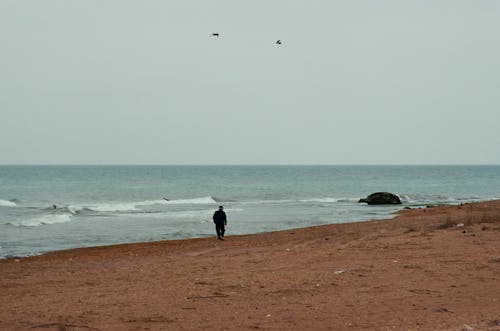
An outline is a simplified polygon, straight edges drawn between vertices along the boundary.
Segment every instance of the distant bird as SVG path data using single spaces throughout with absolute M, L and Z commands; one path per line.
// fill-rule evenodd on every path
M 281 40 L 277 40 L 276 43 L 276 44 L 281 45 L 282 43 L 282 41 Z
M 211 36 L 214 37 L 218 37 L 221 35 L 218 33 L 212 33 Z

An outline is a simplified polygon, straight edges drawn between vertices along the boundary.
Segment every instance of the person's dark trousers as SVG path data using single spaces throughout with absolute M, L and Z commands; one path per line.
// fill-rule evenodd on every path
M 219 222 L 215 223 L 215 226 L 218 238 L 221 239 L 224 235 L 225 231 L 225 227 L 224 223 L 217 223 Z

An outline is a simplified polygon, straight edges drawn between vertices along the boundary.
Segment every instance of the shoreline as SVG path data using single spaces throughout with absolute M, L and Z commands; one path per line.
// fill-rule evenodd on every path
M 500 201 L 500 200 L 483 200 L 485 201 L 469 202 L 458 204 L 446 204 L 442 203 L 432 204 L 426 204 L 411 206 L 406 206 L 396 211 L 389 213 L 386 218 L 376 219 L 360 220 L 338 223 L 331 223 L 295 228 L 254 233 L 231 235 L 227 237 L 243 237 L 260 235 L 284 232 L 296 230 L 320 227 L 342 225 L 340 224 L 362 223 L 380 221 L 389 221 L 399 217 L 401 213 L 404 213 L 410 210 L 421 210 L 439 207 L 446 207 L 463 206 L 483 203 L 488 202 Z M 214 236 L 209 236 L 205 237 L 195 237 L 189 238 L 169 239 L 149 241 L 128 242 L 91 246 L 74 247 L 72 248 L 52 250 L 31 255 L 21 256 L 16 255 L 12 256 L 0 257 L 0 263 L 3 261 L 18 260 L 43 256 L 53 254 L 63 253 L 67 251 L 90 250 L 96 249 L 99 250 L 108 248 L 112 249 L 114 247 L 144 245 L 159 243 L 183 241 L 193 241 L 210 239 Z
M 454 330 L 463 329 L 465 325 L 482 330 L 500 330 L 500 297 L 500 200 L 418 209 L 402 209 L 391 219 L 332 224 L 255 234 L 229 236 L 222 242 L 210 237 L 78 248 L 50 252 L 35 256 L 0 260 L 0 288 L 6 299 L 0 305 L 0 328 L 11 330 L 128 330 L 149 328 L 153 330 L 211 329 L 342 330 L 371 329 Z

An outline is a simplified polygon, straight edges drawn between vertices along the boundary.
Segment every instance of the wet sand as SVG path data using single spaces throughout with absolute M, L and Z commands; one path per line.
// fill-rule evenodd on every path
M 0 261 L 0 330 L 267 330 L 500 330 L 500 201 L 402 211 L 395 219 L 322 226 L 254 235 L 228 236 L 224 242 L 209 238 L 120 245 L 59 251 L 35 257 Z

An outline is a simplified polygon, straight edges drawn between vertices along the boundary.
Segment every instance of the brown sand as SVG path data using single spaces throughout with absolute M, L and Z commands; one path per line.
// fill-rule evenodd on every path
M 230 236 L 223 242 L 212 238 L 132 244 L 61 251 L 30 258 L 0 261 L 0 330 L 244 330 L 253 329 L 300 330 L 500 330 L 500 200 L 482 203 L 402 211 L 396 219 L 314 227 L 256 235 Z

